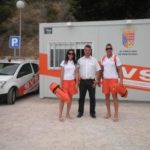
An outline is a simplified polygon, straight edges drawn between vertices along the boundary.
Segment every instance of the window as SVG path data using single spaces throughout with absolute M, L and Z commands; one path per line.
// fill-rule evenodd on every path
M 0 75 L 14 75 L 19 65 L 20 64 L 14 63 L 0 63 Z
M 63 43 L 50 43 L 49 46 L 50 47 L 49 52 L 49 66 L 50 68 L 53 67 L 53 69 L 59 67 L 60 67 L 60 65 L 61 61 L 65 59 L 65 57 L 67 50 L 72 49 L 74 49 L 76 54 L 76 58 L 77 60 L 84 55 L 84 51 L 83 49 L 86 44 L 92 45 L 92 42 L 65 42 Z
M 76 49 L 76 57 L 77 61 L 80 57 L 84 56 L 84 49 Z
M 33 69 L 35 74 L 36 73 L 39 71 L 39 66 L 36 64 L 32 63 Z
M 21 68 L 19 72 L 17 78 L 18 76 L 18 78 L 32 73 L 31 65 L 28 63 L 26 64 L 24 64 Z

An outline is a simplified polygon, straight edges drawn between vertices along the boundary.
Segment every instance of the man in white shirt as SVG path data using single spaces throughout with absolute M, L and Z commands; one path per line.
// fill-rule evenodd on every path
M 92 50 L 91 46 L 90 45 L 86 45 L 84 48 L 84 56 L 82 57 L 78 60 L 80 81 L 79 86 L 79 104 L 78 113 L 77 117 L 79 118 L 83 116 L 84 110 L 84 103 L 87 90 L 88 90 L 90 99 L 90 114 L 92 118 L 96 118 L 95 105 L 96 105 L 95 96 L 95 92 L 96 84 L 98 84 L 99 79 L 99 75 L 100 67 L 97 60 L 93 57 L 91 56 Z

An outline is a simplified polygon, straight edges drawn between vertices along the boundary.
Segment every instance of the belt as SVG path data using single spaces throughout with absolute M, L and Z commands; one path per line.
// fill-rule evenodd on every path
M 96 80 L 93 78 L 94 79 L 90 78 L 81 78 L 81 80 Z

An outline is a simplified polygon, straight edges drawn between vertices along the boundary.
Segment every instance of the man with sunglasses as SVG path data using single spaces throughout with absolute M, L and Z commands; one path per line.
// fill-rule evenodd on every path
M 115 112 L 113 117 L 113 121 L 117 121 L 119 120 L 118 113 L 118 103 L 117 90 L 118 78 L 120 78 L 120 84 L 123 84 L 123 76 L 122 69 L 121 65 L 122 65 L 118 56 L 113 54 L 113 49 L 111 44 L 110 43 L 106 45 L 106 55 L 102 57 L 101 62 L 100 60 L 100 65 L 102 69 L 102 91 L 105 95 L 105 100 L 107 111 L 106 115 L 103 117 L 107 119 L 110 118 L 111 118 L 110 101 L 110 95 L 111 93 L 113 98 L 114 104 L 114 108 Z
M 90 45 L 86 45 L 84 48 L 84 56 L 82 57 L 78 60 L 79 70 L 79 77 L 80 75 L 79 84 L 79 104 L 78 113 L 77 117 L 80 118 L 83 116 L 84 110 L 84 103 L 87 90 L 89 92 L 90 102 L 90 114 L 92 118 L 96 118 L 95 105 L 96 105 L 95 96 L 95 92 L 96 84 L 98 84 L 99 79 L 99 75 L 100 67 L 97 60 L 93 57 L 91 56 L 92 50 L 91 46 Z

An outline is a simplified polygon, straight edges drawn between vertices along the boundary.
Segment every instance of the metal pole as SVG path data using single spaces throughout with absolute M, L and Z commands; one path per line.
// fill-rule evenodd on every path
M 14 59 L 16 59 L 16 49 L 14 49 Z
M 21 7 L 19 10 L 20 14 L 19 12 L 20 16 L 19 21 L 20 21 L 19 26 L 19 31 L 20 41 L 19 54 L 19 58 L 21 56 L 21 52 L 22 40 L 22 20 Z

